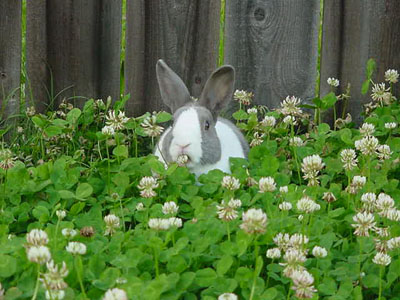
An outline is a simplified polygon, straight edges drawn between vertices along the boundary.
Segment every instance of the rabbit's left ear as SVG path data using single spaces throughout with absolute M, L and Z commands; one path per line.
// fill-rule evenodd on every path
M 186 86 L 179 76 L 161 59 L 157 61 L 156 69 L 157 79 L 159 84 L 160 92 L 163 102 L 170 108 L 173 114 L 178 108 L 183 106 L 191 101 L 189 92 Z
M 200 105 L 205 107 L 210 110 L 214 118 L 216 120 L 220 112 L 229 102 L 231 100 L 234 89 L 235 75 L 235 71 L 233 67 L 229 65 L 226 65 L 219 68 L 213 72 L 207 81 L 198 102 Z

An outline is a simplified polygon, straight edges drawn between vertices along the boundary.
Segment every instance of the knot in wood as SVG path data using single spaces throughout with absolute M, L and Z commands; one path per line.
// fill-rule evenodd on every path
M 259 7 L 254 10 L 254 16 L 257 21 L 261 21 L 265 19 L 265 9 L 260 7 Z
M 7 74 L 5 72 L 1 71 L 0 72 L 0 77 L 1 79 L 5 79 L 7 76 Z
M 196 84 L 200 84 L 201 82 L 202 81 L 200 76 L 196 76 L 195 78 L 195 82 Z

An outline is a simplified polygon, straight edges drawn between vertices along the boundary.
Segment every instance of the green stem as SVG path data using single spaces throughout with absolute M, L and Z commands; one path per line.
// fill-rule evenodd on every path
M 119 201 L 121 213 L 122 220 L 123 230 L 125 233 L 125 221 L 123 209 L 121 196 L 120 198 L 119 196 Z
M 253 281 L 252 285 L 251 292 L 249 300 L 252 300 L 254 296 L 256 283 L 257 275 L 257 261 L 259 246 L 256 244 L 257 236 L 254 241 L 255 250 L 254 248 L 255 259 L 254 272 Z
M 37 264 L 37 277 L 34 293 L 31 299 L 31 300 L 35 300 L 37 298 L 38 288 L 39 290 L 40 276 L 40 264 Z
M 292 284 L 292 282 L 291 282 L 289 287 L 287 296 L 286 300 L 289 300 L 290 299 Z
M 107 181 L 108 189 L 108 193 L 110 193 L 110 161 L 109 148 L 107 143 L 107 139 L 105 142 L 106 146 L 107 158 L 107 162 L 108 166 L 107 171 Z
M 56 225 L 56 227 L 54 237 L 54 246 L 56 250 L 57 248 L 57 244 L 58 234 L 58 230 L 61 219 L 59 217 Z
M 382 282 L 383 268 L 384 268 L 381 264 L 380 268 L 379 279 L 379 295 L 378 300 L 381 300 L 382 290 Z
M 82 293 L 87 300 L 87 295 L 86 295 L 82 279 L 81 272 L 80 273 L 81 269 L 80 266 L 82 266 L 82 263 L 81 258 L 78 254 L 75 258 L 74 263 L 75 261 L 75 268 L 77 276 L 80 286 Z M 78 262 L 79 264 L 79 269 L 78 266 Z
M 361 277 L 361 271 L 362 257 L 363 247 L 362 236 L 359 240 L 359 283 L 361 288 L 362 275 Z
M 154 249 L 154 256 L 155 266 L 156 278 L 160 277 L 159 276 L 159 269 L 158 256 L 158 252 L 156 247 L 152 248 Z
M 231 241 L 230 234 L 230 228 L 229 221 L 226 222 L 226 227 L 228 239 L 228 241 Z
M 335 103 L 333 107 L 334 119 L 334 131 L 336 131 L 336 124 L 337 114 L 336 109 L 336 105 Z

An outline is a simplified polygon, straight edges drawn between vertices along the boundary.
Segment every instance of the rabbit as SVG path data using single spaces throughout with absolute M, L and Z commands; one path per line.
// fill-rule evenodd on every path
M 249 146 L 241 131 L 232 123 L 226 119 L 218 116 L 220 112 L 231 100 L 234 88 L 235 72 L 233 66 L 225 65 L 215 70 L 208 79 L 198 101 L 192 99 L 187 88 L 179 76 L 162 60 L 157 60 L 156 71 L 161 96 L 164 103 L 170 108 L 173 115 L 173 124 L 165 130 L 157 144 L 154 153 L 160 161 L 166 164 L 176 161 L 180 155 L 185 155 L 188 159 L 186 166 L 197 177 L 214 169 L 218 169 L 226 173 L 230 173 L 229 157 L 248 158 Z

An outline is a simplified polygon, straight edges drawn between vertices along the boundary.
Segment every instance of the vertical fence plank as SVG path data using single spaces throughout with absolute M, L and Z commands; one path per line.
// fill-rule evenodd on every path
M 55 101 L 56 105 L 62 98 L 69 98 L 79 106 L 83 106 L 84 102 L 88 97 L 105 98 L 110 95 L 115 99 L 119 98 L 120 80 L 120 48 L 121 14 L 122 6 L 121 1 L 104 0 L 100 1 L 94 0 L 66 0 L 64 1 L 47 1 L 46 7 L 38 8 L 42 16 L 45 9 L 46 23 L 46 28 L 40 23 L 37 29 L 33 29 L 28 32 L 28 45 L 38 45 L 41 41 L 45 41 L 46 46 L 38 46 L 42 51 L 46 61 L 39 57 L 40 61 L 35 63 L 41 67 L 46 66 L 48 70 L 48 78 L 42 73 L 41 82 L 33 84 L 32 90 L 38 90 L 42 88 L 42 83 L 47 80 L 47 86 L 50 96 L 50 101 Z M 40 91 L 33 95 L 42 95 Z
M 400 30 L 400 2 L 395 0 L 379 1 L 367 0 L 344 1 L 339 5 L 340 0 L 326 0 L 327 5 L 326 9 L 332 6 L 338 10 L 338 6 L 342 6 L 341 15 L 336 18 L 338 19 L 325 24 L 326 32 L 330 32 L 330 34 L 326 34 L 324 40 L 323 53 L 332 53 L 323 55 L 322 62 L 323 77 L 321 81 L 321 85 L 325 85 L 324 81 L 327 77 L 336 75 L 341 82 L 341 87 L 342 91 L 346 88 L 347 84 L 351 84 L 351 97 L 348 110 L 352 115 L 355 122 L 360 123 L 362 119 L 360 114 L 363 110 L 362 104 L 371 101 L 370 95 L 361 95 L 361 89 L 362 83 L 365 79 L 365 71 L 367 60 L 373 57 L 377 62 L 377 71 L 374 82 L 383 82 L 384 78 L 384 72 L 389 68 L 400 70 L 400 57 L 397 52 L 400 47 L 400 38 L 398 34 Z M 338 22 L 341 29 L 336 31 L 328 28 L 333 27 Z M 325 14 L 329 16 L 329 12 L 325 10 Z M 334 55 L 333 50 L 340 54 Z M 336 64 L 338 66 L 334 68 L 330 67 Z M 336 45 L 331 49 L 332 43 Z
M 48 92 L 49 88 L 47 85 L 49 81 L 49 67 L 47 64 L 47 41 L 46 18 L 46 0 L 38 0 L 36 1 L 27 1 L 26 40 L 26 63 L 27 71 L 26 92 L 27 104 L 30 106 L 35 106 L 36 110 L 40 112 L 44 112 L 48 103 L 49 97 Z
M 19 112 L 19 105 L 20 93 L 19 89 L 20 85 L 21 47 L 21 1 L 5 0 L 0 1 L 0 120 L 11 116 Z
M 288 95 L 295 95 L 303 100 L 308 100 L 314 96 L 316 74 L 319 15 L 319 1 L 298 0 L 294 1 L 286 0 L 248 0 L 244 1 L 226 1 L 225 43 L 225 62 L 236 66 L 237 74 L 236 88 L 254 91 L 256 104 L 262 104 L 272 107 L 278 107 L 280 101 Z
M 138 115 L 148 111 L 167 109 L 161 102 L 155 71 L 155 66 L 158 59 L 162 58 L 180 75 L 194 96 L 198 96 L 208 76 L 217 66 L 219 31 L 220 1 L 208 0 L 185 1 L 169 0 L 152 1 L 138 0 L 127 2 L 127 40 L 125 70 L 125 92 L 132 95 L 127 107 L 129 112 Z

